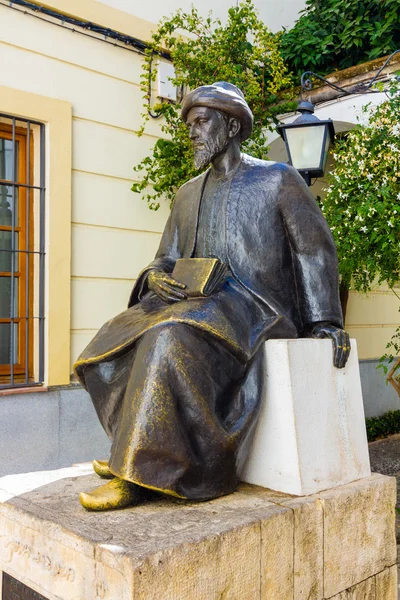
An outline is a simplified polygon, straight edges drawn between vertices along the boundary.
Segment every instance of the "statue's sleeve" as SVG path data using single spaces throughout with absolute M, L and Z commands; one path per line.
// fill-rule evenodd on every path
M 303 321 L 305 328 L 315 322 L 326 321 L 343 328 L 343 319 L 339 296 L 339 285 L 338 262 L 334 240 L 328 225 L 319 207 L 303 179 L 293 167 L 285 165 L 282 171 L 281 189 L 278 198 L 280 209 L 291 250 L 294 265 L 298 299 Z
M 141 271 L 135 283 L 130 296 L 128 304 L 128 308 L 139 302 L 144 294 L 147 290 L 147 279 L 148 275 L 151 270 L 158 270 L 169 273 L 172 272 L 176 261 L 180 257 L 179 248 L 179 210 L 181 191 L 179 190 L 176 196 L 173 207 L 166 224 L 161 240 L 159 248 L 153 261 Z

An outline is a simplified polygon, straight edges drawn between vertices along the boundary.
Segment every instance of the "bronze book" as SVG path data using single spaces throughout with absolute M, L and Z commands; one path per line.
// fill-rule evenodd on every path
M 227 267 L 223 262 L 216 258 L 185 258 L 177 260 L 173 271 L 171 275 L 176 280 L 186 285 L 185 293 L 190 297 L 208 296 L 224 283 L 227 271 Z

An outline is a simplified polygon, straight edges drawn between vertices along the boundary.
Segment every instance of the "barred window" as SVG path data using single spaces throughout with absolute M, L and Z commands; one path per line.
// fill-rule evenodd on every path
M 44 128 L 43 124 L 7 115 L 0 114 L 0 388 L 20 387 L 43 384 L 44 358 L 44 191 Z

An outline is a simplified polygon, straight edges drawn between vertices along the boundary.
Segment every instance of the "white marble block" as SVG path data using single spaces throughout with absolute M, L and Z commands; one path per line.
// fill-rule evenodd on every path
M 332 344 L 330 340 L 297 339 L 293 340 L 269 340 L 265 345 L 266 386 L 259 419 L 247 461 L 241 471 L 240 478 L 246 482 L 286 493 L 302 496 L 333 488 L 370 475 L 370 468 L 356 342 L 351 340 L 351 353 L 345 369 L 338 369 L 333 366 Z

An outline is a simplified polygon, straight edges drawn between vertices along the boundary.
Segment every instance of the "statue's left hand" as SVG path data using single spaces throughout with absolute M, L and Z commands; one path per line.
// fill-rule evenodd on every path
M 350 339 L 348 333 L 342 329 L 326 322 L 322 322 L 320 323 L 316 323 L 313 328 L 311 333 L 311 337 L 320 339 L 327 338 L 332 340 L 334 354 L 333 359 L 334 366 L 338 368 L 342 368 L 346 365 L 350 352 Z

